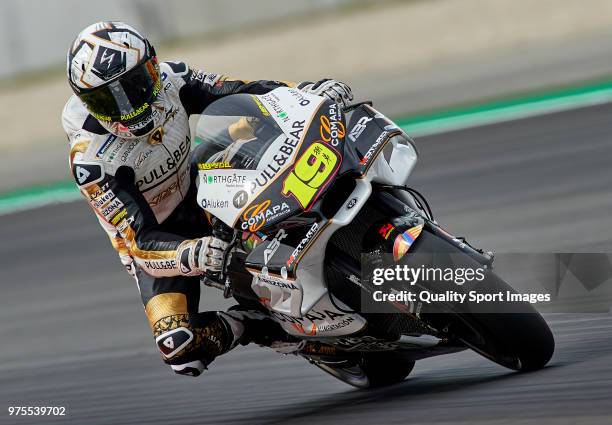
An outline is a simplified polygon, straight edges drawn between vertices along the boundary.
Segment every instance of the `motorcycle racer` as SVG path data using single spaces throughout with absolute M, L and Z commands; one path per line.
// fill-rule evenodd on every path
M 86 27 L 75 39 L 68 52 L 67 69 L 69 84 L 74 92 L 63 110 L 62 123 L 70 143 L 69 165 L 78 187 L 89 203 L 127 270 L 136 280 L 150 325 L 162 358 L 178 374 L 198 376 L 215 357 L 228 351 L 239 343 L 253 342 L 267 344 L 276 338 L 281 331 L 275 323 L 258 312 L 236 309 L 225 312 L 198 312 L 200 285 L 198 276 L 205 272 L 219 272 L 227 243 L 211 234 L 211 227 L 204 214 L 197 206 L 190 162 L 191 146 L 189 116 L 200 113 L 212 102 L 226 95 L 238 93 L 263 94 L 275 88 L 293 84 L 279 81 L 245 81 L 190 68 L 183 62 L 158 62 L 153 45 L 133 27 L 121 22 L 99 22 Z M 351 90 L 344 84 L 331 79 L 315 83 L 301 83 L 299 89 L 326 96 L 344 106 L 352 99 Z

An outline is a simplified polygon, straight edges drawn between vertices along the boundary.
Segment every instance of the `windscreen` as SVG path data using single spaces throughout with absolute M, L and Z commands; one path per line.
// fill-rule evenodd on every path
M 208 107 L 198 121 L 196 131 L 196 142 L 202 145 L 198 151 L 198 161 L 202 163 L 225 164 L 229 168 L 254 170 L 266 168 L 267 164 L 262 161 L 266 156 L 266 152 L 274 145 L 278 145 L 279 154 L 292 152 L 299 142 L 304 128 L 296 128 L 293 135 L 298 137 L 291 137 L 291 131 L 287 135 L 258 96 L 246 94 L 239 94 L 230 96 L 216 101 Z M 279 110 L 278 114 L 281 119 L 288 114 Z M 283 144 L 288 147 L 282 149 Z

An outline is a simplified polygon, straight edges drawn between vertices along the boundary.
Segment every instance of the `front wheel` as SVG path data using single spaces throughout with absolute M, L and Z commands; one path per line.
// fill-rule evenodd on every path
M 448 303 L 422 307 L 420 319 L 450 339 L 461 341 L 467 346 L 480 354 L 505 367 L 519 371 L 531 371 L 544 367 L 552 357 L 555 345 L 553 335 L 546 322 L 532 304 L 521 302 L 496 306 L 494 312 L 489 309 L 479 307 L 477 302 L 467 301 L 463 303 Z M 475 269 L 483 266 L 465 253 L 456 239 L 448 240 L 435 233 L 430 227 L 426 227 L 410 248 L 410 252 L 401 259 L 401 263 L 415 269 L 423 265 L 441 270 L 460 267 Z M 514 289 L 488 267 L 484 272 L 484 280 L 451 287 L 454 291 L 466 295 L 472 290 L 478 293 L 517 293 Z M 427 290 L 431 292 L 442 292 L 447 288 L 424 282 L 418 282 L 415 286 L 402 288 L 410 290 Z M 393 252 L 388 240 L 376 240 L 376 233 L 371 238 L 375 243 L 370 252 Z M 397 225 L 394 231 L 401 232 L 407 229 Z
M 468 316 L 457 315 L 452 318 L 447 328 L 452 335 L 480 354 L 501 365 L 510 369 L 525 372 L 539 369 L 545 366 L 552 357 L 555 345 L 552 332 L 540 314 L 535 312 L 524 313 L 472 314 Z
M 493 361 L 508 368 L 524 372 L 539 369 L 545 366 L 553 355 L 555 344 L 553 335 L 547 323 L 533 305 L 526 302 L 512 303 L 511 309 L 501 304 L 499 312 L 483 312 L 475 302 L 467 302 L 462 305 L 448 305 L 448 311 L 441 310 L 436 313 L 422 315 L 422 320 L 450 337 L 461 341 L 470 348 Z M 431 252 L 447 252 L 454 256 L 455 261 L 464 256 L 465 264 L 475 267 L 467 256 L 461 253 L 460 249 L 437 236 L 425 231 L 419 236 L 420 248 L 426 247 Z M 514 289 L 491 270 L 486 270 L 484 281 L 471 288 L 480 293 L 517 293 Z M 464 287 L 457 287 L 457 292 L 467 293 L 468 289 Z
M 410 373 L 415 365 L 414 361 L 405 358 L 396 352 L 375 352 L 361 353 L 358 357 L 342 359 L 308 359 L 316 366 L 338 379 L 348 384 L 361 389 L 384 387 L 402 382 Z

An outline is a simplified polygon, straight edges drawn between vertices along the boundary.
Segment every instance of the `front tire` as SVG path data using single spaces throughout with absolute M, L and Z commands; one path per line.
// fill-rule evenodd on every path
M 550 360 L 554 352 L 555 345 L 553 336 L 547 324 L 538 312 L 533 313 L 485 314 L 473 314 L 468 317 L 456 316 L 450 332 L 474 351 L 507 368 L 523 372 L 533 371 L 544 367 Z
M 468 301 L 462 304 L 449 303 L 423 307 L 420 317 L 423 321 L 451 339 L 458 340 L 485 357 L 507 368 L 523 372 L 539 369 L 545 366 L 552 357 L 555 345 L 553 335 L 548 325 L 532 304 L 525 302 L 516 302 L 495 306 L 495 310 L 480 307 L 476 302 Z M 421 264 L 442 269 L 457 267 L 466 267 L 474 269 L 482 266 L 464 252 L 457 242 L 444 239 L 425 227 L 400 263 L 417 269 Z M 452 287 L 455 291 L 467 295 L 471 289 L 479 293 L 517 293 L 514 289 L 490 269 L 486 269 L 483 281 Z M 393 236 L 387 240 L 378 240 L 370 251 L 391 252 Z M 419 282 L 412 289 L 435 291 L 442 291 L 438 288 Z M 407 229 L 397 225 L 394 230 L 399 233 Z M 370 239 L 377 241 L 375 232 Z
M 448 310 L 423 315 L 422 319 L 436 329 L 445 331 L 448 336 L 461 341 L 470 348 L 493 361 L 509 369 L 525 372 L 542 368 L 549 362 L 554 352 L 555 344 L 553 335 L 547 323 L 533 305 L 527 302 L 516 302 L 511 305 L 501 305 L 497 307 L 498 312 L 483 312 L 476 302 L 467 302 L 462 305 L 447 305 Z M 429 252 L 445 252 L 453 256 L 458 263 L 461 256 L 464 264 L 476 266 L 460 249 L 425 230 L 416 241 L 420 243 L 417 248 L 427 247 Z M 488 268 L 485 273 L 485 280 L 469 288 L 465 285 L 456 289 L 466 294 L 471 288 L 480 293 L 517 293 L 512 287 Z

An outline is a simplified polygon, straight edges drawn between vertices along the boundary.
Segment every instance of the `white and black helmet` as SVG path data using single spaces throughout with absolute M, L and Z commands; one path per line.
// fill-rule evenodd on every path
M 69 83 L 75 93 L 84 103 L 91 114 L 110 132 L 121 137 L 131 138 L 144 136 L 152 132 L 156 127 L 156 116 L 161 114 L 153 114 L 153 103 L 162 89 L 159 67 L 154 49 L 145 37 L 132 27 L 122 22 L 98 22 L 87 27 L 78 35 L 72 44 L 67 56 L 67 70 Z

